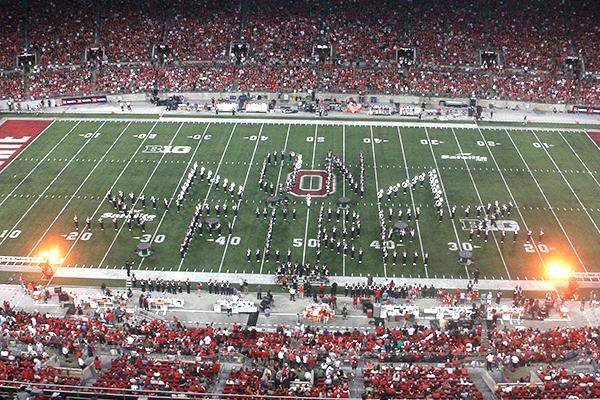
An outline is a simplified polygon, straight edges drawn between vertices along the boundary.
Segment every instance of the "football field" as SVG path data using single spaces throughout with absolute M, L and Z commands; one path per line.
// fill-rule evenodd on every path
M 437 277 L 469 278 L 477 267 L 483 277 L 499 279 L 543 279 L 554 265 L 567 265 L 575 271 L 600 273 L 600 152 L 597 134 L 585 130 L 517 127 L 478 128 L 474 125 L 390 123 L 369 125 L 365 122 L 241 120 L 237 123 L 217 119 L 192 121 L 134 120 L 63 120 L 7 120 L 0 127 L 0 153 L 5 156 L 0 173 L 0 256 L 29 257 L 56 251 L 62 268 L 121 269 L 131 261 L 135 270 L 168 271 L 190 271 L 273 274 L 277 268 L 274 252 L 279 249 L 283 262 L 291 250 L 291 261 L 314 264 L 317 259 L 317 225 L 320 206 L 324 204 L 323 226 L 330 232 L 336 226 L 338 241 L 350 220 L 336 218 L 339 197 L 350 198 L 349 212 L 360 213 L 361 235 L 347 236 L 347 244 L 365 252 L 362 259 L 322 244 L 321 261 L 336 276 Z M 266 164 L 265 179 L 282 197 L 272 229 L 271 257 L 255 257 L 255 249 L 264 249 L 270 219 L 262 216 L 269 194 L 259 188 L 259 176 L 268 153 L 273 161 Z M 364 159 L 365 195 L 357 194 L 337 169 L 328 194 L 323 176 L 328 152 L 340 158 L 353 176 L 359 178 L 361 153 Z M 210 214 L 199 219 L 217 218 L 222 232 L 196 232 L 183 259 L 179 250 L 197 203 L 210 205 Z M 308 206 L 304 197 L 278 191 L 292 171 L 291 152 L 302 155 L 302 176 L 298 184 L 303 190 L 316 193 Z M 194 163 L 220 177 L 220 184 L 196 177 L 178 213 L 174 200 Z M 478 238 L 476 228 L 484 218 L 488 204 L 495 205 L 513 205 L 490 229 L 487 240 L 483 231 Z M 399 209 L 408 233 L 402 240 L 397 231 L 383 242 L 378 214 L 381 210 L 387 230 L 397 224 Z M 116 196 L 122 190 L 128 211 L 133 210 L 131 231 L 126 222 L 126 212 L 119 211 L 107 199 L 107 192 Z M 441 222 L 428 178 L 435 170 L 443 196 Z M 404 193 L 402 182 L 426 174 L 424 185 L 418 181 Z M 473 264 L 458 263 L 460 250 L 472 252 Z M 149 243 L 151 254 L 143 258 L 135 251 L 140 243 Z M 233 195 L 222 187 L 223 179 L 236 183 Z M 138 214 L 146 220 L 144 233 L 135 220 Z M 533 230 L 533 241 L 527 242 L 527 229 Z M 386 194 L 393 185 L 400 185 L 396 193 Z M 240 200 L 237 194 L 239 184 L 245 188 Z M 376 198 L 379 190 L 385 191 L 380 203 Z M 289 209 L 286 221 L 282 216 L 283 207 Z M 158 198 L 156 208 L 151 204 L 151 196 Z M 383 257 L 383 247 L 388 249 L 387 263 Z M 91 219 L 91 229 L 86 228 L 86 217 Z M 326 213 L 330 207 L 333 215 L 330 221 Z M 145 206 L 138 196 L 144 193 Z M 406 266 L 401 260 L 406 250 Z M 545 233 L 540 244 L 540 229 Z M 247 250 L 253 255 L 248 263 Z M 479 204 L 485 209 L 478 215 Z

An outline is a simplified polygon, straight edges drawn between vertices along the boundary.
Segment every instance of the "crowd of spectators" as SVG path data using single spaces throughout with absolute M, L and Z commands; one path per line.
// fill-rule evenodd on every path
M 158 70 L 150 65 L 142 65 L 133 67 L 116 65 L 107 65 L 99 68 L 98 74 L 96 80 L 96 91 L 102 93 L 107 93 L 111 94 L 118 93 L 143 93 L 148 92 L 158 85 Z
M 82 69 L 67 67 L 49 67 L 45 68 L 36 68 L 29 76 L 29 89 L 32 96 L 37 98 L 51 96 L 84 95 L 88 95 L 92 93 L 91 82 L 91 77 L 92 71 L 89 69 Z

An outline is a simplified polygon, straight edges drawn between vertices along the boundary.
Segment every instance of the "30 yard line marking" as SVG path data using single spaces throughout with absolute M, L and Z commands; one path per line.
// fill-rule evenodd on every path
M 513 145 L 519 156 L 533 180 L 541 194 L 547 204 L 549 209 L 552 213 L 560 228 L 565 236 L 578 260 L 586 273 L 587 271 L 586 267 L 574 246 L 564 227 L 560 221 L 553 208 L 546 196 L 540 185 L 523 156 L 507 129 L 505 129 L 506 134 Z
M 440 170 L 437 161 L 430 138 L 427 127 L 424 127 L 428 143 L 435 166 L 439 180 L 441 188 L 444 194 L 444 201 L 446 204 L 448 212 L 448 215 L 450 215 L 451 211 L 447 195 Z M 456 227 L 456 223 L 454 219 L 451 219 L 453 228 L 459 249 L 459 252 L 462 248 L 462 243 L 459 236 L 458 231 Z M 468 279 L 470 276 L 467 266 L 465 264 L 465 271 Z
M 291 126 L 291 124 L 288 124 L 288 127 L 285 139 L 283 150 L 281 154 L 281 161 L 279 169 L 278 176 L 276 183 L 275 190 L 275 195 L 277 195 L 279 190 L 279 187 L 281 180 L 282 171 L 284 163 L 284 154 L 287 149 L 287 147 Z M 265 257 L 264 250 L 261 259 L 261 264 L 259 272 L 261 275 L 262 273 L 265 261 Z
M 107 192 L 112 192 L 112 191 L 137 154 L 158 124 L 159 123 L 155 121 L 153 125 L 146 135 L 127 162 L 125 166 L 121 170 L 118 176 L 113 181 Z M 79 241 L 82 235 L 78 235 L 75 239 L 67 252 L 64 257 L 65 262 L 68 257 L 75 247 Z M 106 198 L 107 197 L 101 196 L 100 201 L 98 205 L 90 217 L 93 221 L 96 215 L 102 206 Z M 100 268 L 100 265 L 97 266 Z
M 504 184 L 507 190 L 513 204 L 513 209 L 515 209 L 519 215 L 523 223 L 525 229 L 529 231 L 529 228 L 524 217 L 516 200 L 499 166 L 496 159 L 489 146 L 488 142 L 480 128 L 476 128 L 479 132 L 483 142 L 489 153 Z M 535 251 L 545 269 L 547 269 L 546 264 L 538 248 L 538 246 L 534 246 Z
M 74 159 L 83 151 L 93 138 L 93 134 L 92 136 L 85 141 L 85 142 L 71 158 L 69 161 L 59 172 L 39 195 L 31 205 L 19 219 L 14 225 L 11 229 L 11 231 L 17 228 L 17 227 L 25 218 L 43 197 L 43 196 L 58 179 L 69 166 Z M 9 236 L 8 235 L 0 241 L 1 246 Z M 99 129 L 106 124 L 106 121 L 103 121 Z
M 264 126 L 262 123 L 260 128 L 250 162 L 250 165 L 247 170 L 243 185 L 244 190 L 245 192 L 250 172 L 252 168 L 251 166 L 253 165 L 259 143 L 261 142 L 261 138 Z M 230 242 L 232 234 L 228 234 L 223 253 L 219 266 L 219 272 L 221 272 Z M 232 222 L 232 227 L 231 231 L 233 232 L 234 227 L 237 220 L 237 215 L 234 215 Z M 240 198 L 237 205 L 238 209 L 238 216 L 239 214 L 239 209 L 243 200 Z
M 99 269 L 103 264 L 115 243 L 125 225 L 126 224 L 122 223 L 110 244 L 101 261 L 97 264 Z M 149 177 L 142 188 L 138 193 L 143 193 L 158 169 L 167 153 L 163 152 L 158 162 L 155 166 Z M 174 141 L 178 135 L 180 131 L 184 125 L 184 123 L 181 123 L 173 137 L 171 139 L 168 145 L 171 146 Z M 139 195 L 132 206 L 134 210 L 136 205 L 139 200 Z
M 475 190 L 477 197 L 481 206 L 484 204 L 482 199 L 478 188 L 473 177 L 471 170 L 466 159 L 462 158 L 467 169 L 468 174 Z M 502 252 L 495 234 L 492 230 L 492 236 L 494 240 L 496 247 L 501 259 L 503 265 L 507 274 L 509 280 L 512 279 Z M 459 142 L 456 134 L 454 128 L 450 128 L 458 147 L 461 154 L 464 154 L 462 147 Z
M 198 150 L 204 139 L 206 133 L 212 123 L 208 123 L 196 145 L 194 150 L 184 169 L 182 174 L 171 196 L 169 201 L 172 201 L 175 197 L 180 189 L 181 183 L 188 173 L 190 166 L 196 155 Z M 165 218 L 167 214 L 167 210 L 164 210 L 160 219 L 148 243 L 153 243 Z M 136 269 L 140 269 L 144 262 L 145 257 L 140 260 L 140 261 Z
M 546 146 L 542 145 L 541 147 L 557 170 L 562 178 L 569 188 L 571 192 L 579 203 L 592 224 L 596 230 L 599 235 L 600 233 L 600 229 L 596 223 L 587 210 L 586 206 L 582 202 L 581 200 L 556 163 L 554 159 L 547 150 Z M 538 142 L 538 143 L 542 143 L 539 138 L 535 132 L 532 128 L 530 131 L 532 132 Z
M 573 153 L 584 167 L 590 176 L 594 181 L 598 187 L 600 187 L 600 183 L 586 164 L 580 157 L 563 135 L 561 131 L 558 131 L 559 134 L 565 143 L 566 143 Z M 597 147 L 597 144 L 593 140 L 592 141 Z M 590 136 L 586 134 L 586 136 L 588 136 L 589 137 Z
M 233 126 L 231 131 L 216 168 L 212 177 L 216 177 L 222 165 L 230 143 L 233 136 L 235 132 L 237 127 L 237 123 L 233 125 Z M 206 205 L 211 192 L 214 185 L 214 180 L 210 181 L 208 190 L 204 198 L 202 204 L 202 208 Z M 179 262 L 177 271 L 181 270 L 185 258 L 181 258 L 180 262 Z
M 5 199 L 0 202 L 0 207 L 4 204 L 9 197 L 32 175 L 37 169 L 39 167 L 43 164 L 45 160 L 57 147 L 61 145 L 63 141 L 67 138 L 72 131 L 76 129 L 80 122 L 78 122 L 70 129 L 69 129 L 65 135 L 42 157 L 40 157 L 38 163 L 34 167 L 18 184 L 11 192 L 7 194 Z M 55 121 L 53 121 L 42 133 L 38 134 L 34 140 L 27 148 L 23 150 L 22 154 L 34 143 L 36 139 L 42 135 Z M 9 164 L 1 171 L 6 171 L 10 164 Z M 11 162 L 17 159 L 17 157 L 11 161 Z
M 408 166 L 406 158 L 405 150 L 403 145 L 403 141 L 401 135 L 400 127 L 397 127 L 398 139 L 399 139 L 402 155 L 406 172 L 407 179 L 411 179 L 408 172 Z M 420 245 L 422 259 L 424 259 L 424 250 L 423 243 L 420 230 L 420 225 L 418 220 L 416 220 L 416 227 Z M 414 199 L 414 195 L 412 189 L 408 190 L 410 194 L 413 212 L 413 215 L 416 215 L 416 207 Z M 428 267 L 424 265 L 424 269 L 426 278 L 429 278 Z
M 29 257 L 31 256 L 39 245 L 56 222 L 60 217 L 77 194 L 100 165 L 109 152 L 110 152 L 130 126 L 133 122 L 129 122 L 114 141 L 111 144 L 98 161 L 86 176 L 77 188 L 73 194 L 74 195 L 69 196 L 67 201 L 62 208 L 43 233 L 27 255 Z M 102 126 L 94 132 L 94 136 L 98 133 Z M 83 228 L 80 232 L 84 232 Z
M 306 257 L 306 253 L 308 234 L 308 228 L 310 217 L 310 207 L 307 207 L 306 221 L 305 226 L 305 231 L 304 236 L 303 247 L 302 264 L 305 264 Z M 313 149 L 311 165 L 311 171 L 314 167 L 317 140 L 318 124 L 315 124 L 315 131 L 313 141 Z
M 375 152 L 373 128 L 371 124 L 369 127 L 370 131 L 370 135 L 372 151 L 374 173 L 375 177 L 376 193 L 379 193 L 379 185 L 377 169 L 377 164 Z M 381 213 L 381 205 L 380 200 L 376 199 L 378 213 L 377 220 L 379 225 L 379 216 Z M 383 263 L 384 277 L 387 277 L 387 263 L 382 259 Z M 382 243 L 382 252 L 386 250 L 385 243 Z

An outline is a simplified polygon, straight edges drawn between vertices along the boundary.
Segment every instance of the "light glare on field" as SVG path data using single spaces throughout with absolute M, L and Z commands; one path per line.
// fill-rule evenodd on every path
M 53 249 L 41 251 L 38 255 L 37 257 L 40 261 L 41 262 L 46 262 L 50 265 L 52 266 L 56 266 L 60 265 L 63 261 L 63 260 L 60 255 L 60 252 L 58 248 L 53 248 Z
M 548 274 L 551 279 L 569 279 L 571 276 L 571 267 L 559 261 L 554 261 L 548 264 Z

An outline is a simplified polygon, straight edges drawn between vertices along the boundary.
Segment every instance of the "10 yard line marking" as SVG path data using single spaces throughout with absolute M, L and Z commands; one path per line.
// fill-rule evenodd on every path
M 498 241 L 494 232 L 492 230 L 492 236 L 501 259 L 503 265 L 507 274 L 509 280 L 512 279 L 505 260 L 499 245 Z M 466 159 L 463 158 L 466 167 L 472 183 L 474 187 L 477 197 L 481 206 L 483 206 L 483 201 L 480 194 L 479 190 L 475 182 L 470 168 Z M 461 154 L 463 154 L 462 146 L 461 146 L 453 127 L 451 131 L 454 137 L 458 147 Z
M 406 158 L 405 150 L 403 145 L 403 141 L 401 135 L 400 127 L 397 127 L 398 136 L 400 143 L 406 174 L 407 179 L 411 179 L 408 172 L 408 166 Z M 420 245 L 422 258 L 424 261 L 424 250 L 423 243 L 420 230 L 420 224 L 417 218 L 416 223 L 417 232 L 419 239 Z M 409 188 L 413 211 L 413 215 L 416 215 L 416 208 L 412 188 Z M 426 278 L 429 278 L 428 267 L 424 264 L 424 269 Z
M 169 201 L 170 202 L 174 199 L 180 189 L 181 183 L 186 175 L 195 156 L 198 150 L 204 139 L 206 133 L 212 123 L 208 123 L 199 140 L 186 166 L 183 171 L 182 175 L 176 186 L 174 191 Z M 164 210 L 162 215 L 148 243 L 153 243 L 155 238 L 158 233 L 163 221 L 167 214 L 167 210 Z M 140 260 L 137 269 L 140 270 L 143 263 L 146 258 L 145 257 Z
M 303 249 L 302 264 L 305 264 L 308 233 L 308 228 L 310 216 L 310 207 L 307 206 L 307 210 L 305 228 L 304 238 L 303 245 Z M 311 165 L 311 170 L 315 169 L 314 168 L 314 164 L 316 151 L 318 124 L 315 124 L 315 131 L 313 140 L 314 144 L 313 145 L 313 149 Z M 311 187 L 312 189 L 312 184 Z
M 126 223 L 122 223 L 119 228 L 107 250 L 100 262 L 98 264 L 98 268 L 100 268 L 110 252 Z M 163 160 L 167 153 L 162 153 L 161 157 L 144 185 L 140 191 L 140 193 L 143 193 Z M 171 146 L 177 136 L 184 125 L 182 122 L 175 134 L 169 142 L 169 146 Z M 139 195 L 132 206 L 134 210 L 136 205 L 139 200 Z
M 565 182 L 574 196 L 577 200 L 581 206 L 583 210 L 588 217 L 590 221 L 593 225 L 598 233 L 600 234 L 600 230 L 598 226 L 589 213 L 579 197 L 570 184 L 558 166 L 553 158 L 548 151 L 546 147 L 542 144 L 540 147 L 542 148 Z M 538 143 L 542 143 L 539 138 L 535 132 L 532 128 L 531 131 L 535 137 Z
M 72 195 L 68 199 L 62 208 L 32 248 L 28 255 L 29 258 L 42 241 L 53 226 L 63 213 L 68 206 L 95 171 L 101 164 L 106 156 L 110 152 L 130 126 L 133 121 L 130 121 L 125 127 L 115 140 L 111 143 L 110 147 L 106 150 L 102 156 L 83 180 Z M 100 126 L 94 133 L 92 136 L 94 136 L 98 133 L 102 126 Z M 84 232 L 83 228 L 80 232 Z
M 33 203 L 19 219 L 11 229 L 11 231 L 15 229 L 31 211 L 43 196 L 69 166 L 71 163 L 79 154 L 90 142 L 93 138 L 93 134 L 79 149 L 72 157 L 69 161 L 61 170 L 51 181 L 42 192 L 41 192 Z M 0 243 L 1 246 L 9 236 L 7 235 Z M 106 121 L 102 123 L 99 129 L 106 124 Z
M 288 140 L 291 127 L 291 124 L 288 124 L 288 127 L 284 144 L 283 150 L 281 154 L 281 162 L 275 189 L 275 195 L 279 194 L 278 193 L 284 161 L 284 154 L 287 149 Z M 265 256 L 264 251 L 263 251 L 259 273 L 262 274 L 264 264 L 265 260 Z
M 522 154 L 516 145 L 507 129 L 505 129 L 506 134 L 513 145 L 519 156 L 533 180 L 543 197 L 547 204 L 549 209 L 552 213 L 560 228 L 565 236 L 578 260 L 582 266 L 587 273 L 587 269 L 584 264 L 573 244 L 564 227 L 560 221 L 553 208 L 539 184 L 539 183 L 532 172 L 529 166 L 522 155 Z
M 376 197 L 378 196 L 379 190 L 379 185 L 377 169 L 377 165 L 375 152 L 374 141 L 373 128 L 370 124 L 370 135 L 372 151 L 373 161 L 373 166 L 375 178 L 376 192 L 377 192 Z M 381 205 L 378 197 L 376 201 L 378 211 L 377 220 L 379 224 L 379 216 L 381 213 Z M 385 261 L 384 261 L 382 256 L 384 275 L 384 277 L 387 277 L 387 265 Z M 382 243 L 382 255 L 384 250 L 386 251 L 385 247 L 385 243 Z
M 260 143 L 263 130 L 265 124 L 261 124 L 261 125 L 251 159 L 250 164 L 247 170 L 243 185 L 244 191 L 246 188 L 250 172 L 252 167 L 259 143 Z M 228 234 L 222 258 L 221 259 L 219 267 L 219 272 L 221 272 L 230 242 L 232 234 Z M 232 225 L 231 229 L 232 233 L 234 228 L 237 220 L 237 215 L 235 215 L 232 221 Z M 243 200 L 240 198 L 237 205 L 238 209 L 238 216 L 239 214 L 239 209 Z
M 442 177 L 433 148 L 428 131 L 426 127 L 424 127 L 427 139 L 431 153 L 439 179 L 440 185 L 442 190 L 444 194 L 444 201 L 447 207 L 449 216 L 450 216 L 451 210 Z M 454 219 L 450 219 L 452 220 L 452 224 L 459 249 L 459 252 L 462 248 L 462 243 L 459 236 Z M 467 266 L 465 264 L 465 271 L 468 279 L 470 276 Z
M 107 192 L 111 192 L 114 188 L 137 154 L 155 128 L 159 122 L 155 122 L 151 128 L 132 155 L 129 159 L 127 163 L 121 170 L 121 171 L 117 177 L 113 182 Z M 64 257 L 64 261 L 66 261 L 68 257 L 81 238 L 81 235 L 77 235 L 77 236 Z M 102 196 L 100 202 L 90 217 L 93 220 L 101 207 L 106 197 Z M 100 268 L 100 265 L 97 266 Z
M 515 199 L 513 194 L 497 162 L 495 157 L 490 148 L 487 141 L 480 128 L 477 128 L 479 132 L 483 142 L 489 153 L 504 184 L 513 203 L 514 207 L 519 215 L 523 223 L 526 230 L 530 230 L 528 226 L 517 202 Z M 538 246 L 534 246 L 535 251 L 545 269 L 547 269 L 546 264 L 538 248 Z
M 237 123 L 235 123 L 230 133 L 224 149 L 222 153 L 216 168 L 213 175 L 213 178 L 209 184 L 208 190 L 202 203 L 202 210 L 204 210 L 204 206 L 206 205 L 211 192 L 214 185 L 214 178 L 217 176 L 220 169 L 232 138 L 237 127 Z M 184 262 L 184 258 L 181 258 L 178 267 L 177 271 L 180 271 Z

